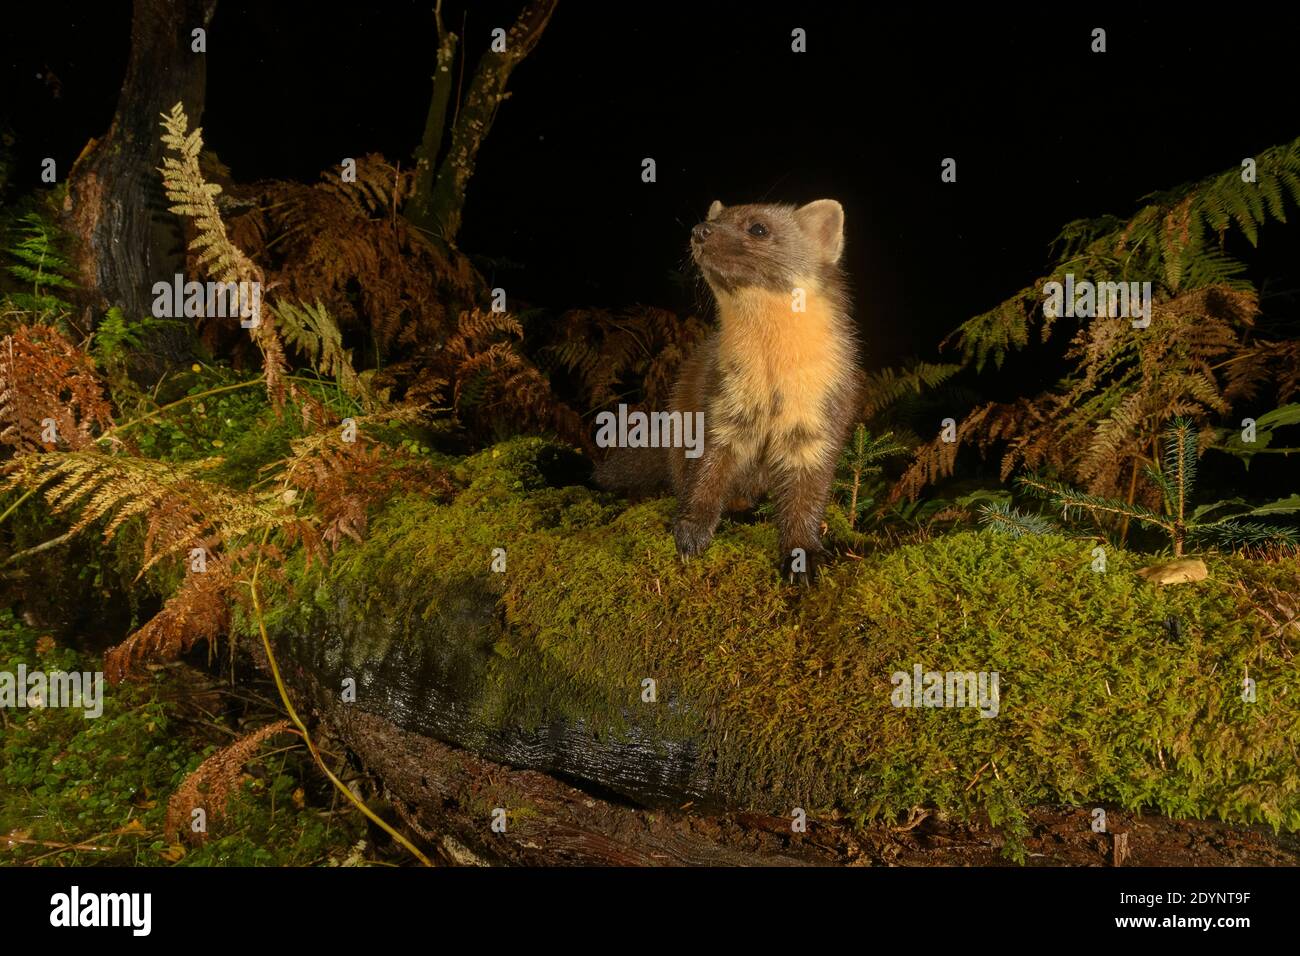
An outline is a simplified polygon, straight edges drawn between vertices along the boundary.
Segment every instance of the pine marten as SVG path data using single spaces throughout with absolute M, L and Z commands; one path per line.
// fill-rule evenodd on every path
M 684 560 L 701 553 L 710 542 L 724 510 L 743 510 L 766 493 L 773 497 L 778 515 L 782 577 L 808 584 L 823 556 L 819 531 L 840 452 L 860 408 L 862 379 L 845 278 L 839 267 L 843 246 L 844 209 L 835 200 L 820 200 L 801 206 L 761 204 L 726 207 L 715 200 L 705 220 L 691 229 L 691 254 L 716 298 L 718 327 L 684 363 L 672 394 L 671 411 L 685 417 L 703 412 L 703 448 L 618 449 L 596 468 L 596 481 L 607 489 L 646 494 L 670 482 L 679 502 L 673 529 L 677 550 Z

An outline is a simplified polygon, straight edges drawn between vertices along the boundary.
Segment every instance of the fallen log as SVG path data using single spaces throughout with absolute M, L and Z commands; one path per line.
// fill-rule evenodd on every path
M 416 497 L 393 501 L 375 519 L 365 542 L 344 548 L 324 569 L 292 558 L 268 601 L 268 625 L 287 678 L 387 785 L 394 803 L 418 831 L 464 848 L 464 858 L 522 862 L 841 862 L 862 858 L 867 821 L 910 819 L 924 806 L 950 821 L 990 820 L 1021 859 L 1034 805 L 1105 806 L 1300 828 L 1300 775 L 1289 744 L 1300 721 L 1300 698 L 1282 692 L 1300 673 L 1293 632 L 1280 633 L 1250 595 L 1298 588 L 1295 566 L 1213 557 L 1208 578 L 1194 589 L 1152 589 L 1134 577 L 1138 557 L 1116 553 L 1106 574 L 1094 572 L 1090 543 L 1049 536 L 1020 539 L 966 531 L 832 566 L 815 590 L 782 587 L 770 562 L 772 529 L 763 523 L 726 525 L 706 554 L 683 567 L 672 550 L 669 500 L 629 506 L 574 483 L 564 470 L 565 452 L 538 440 L 516 440 L 464 461 L 453 476 L 461 490 L 449 505 Z M 504 810 L 505 834 L 490 829 L 497 808 Z M 806 817 L 823 844 L 793 826 Z M 1247 669 L 1253 683 L 1249 701 L 1239 687 Z
M 682 811 L 654 811 L 584 790 L 539 771 L 510 768 L 358 710 L 335 709 L 331 725 L 339 736 L 364 757 L 368 769 L 382 781 L 389 800 L 407 824 L 449 862 L 459 865 L 591 865 L 642 866 L 821 865 L 842 864 L 862 857 L 862 848 L 837 827 L 815 826 L 816 833 L 792 833 L 788 821 L 745 814 L 704 815 Z

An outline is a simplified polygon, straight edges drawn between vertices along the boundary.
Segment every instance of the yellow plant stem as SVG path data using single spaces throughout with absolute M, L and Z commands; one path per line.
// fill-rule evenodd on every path
M 21 496 L 8 508 L 0 516 L 0 523 L 7 519 L 16 509 L 36 492 L 37 488 L 31 488 Z
M 244 388 L 264 382 L 263 378 L 259 376 L 242 382 L 221 386 L 188 396 L 162 406 L 148 413 L 123 424 L 108 429 L 99 436 L 100 440 L 124 431 L 134 426 L 157 416 L 166 411 L 186 403 L 212 395 Z
M 265 624 L 257 584 L 262 560 L 263 550 L 270 532 L 268 527 L 264 532 L 259 548 L 250 585 L 254 612 L 265 651 L 277 689 L 287 713 L 302 735 L 312 756 L 322 771 L 341 793 L 367 817 L 405 847 L 426 866 L 433 866 L 429 858 L 398 832 L 369 809 L 330 771 L 291 702 L 280 673 Z

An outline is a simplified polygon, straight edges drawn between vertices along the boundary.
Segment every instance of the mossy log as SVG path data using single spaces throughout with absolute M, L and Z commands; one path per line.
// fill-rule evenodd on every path
M 1298 630 L 1284 603 L 1300 589 L 1296 564 L 1209 558 L 1209 579 L 1185 588 L 1159 589 L 1135 576 L 1141 557 L 1113 552 L 1099 571 L 1091 541 L 964 532 L 833 565 L 813 590 L 781 586 L 776 573 L 774 531 L 765 521 L 726 524 L 705 556 L 682 566 L 669 535 L 671 500 L 629 506 L 577 483 L 571 453 L 538 440 L 515 440 L 450 466 L 459 491 L 451 502 L 415 496 L 390 502 L 364 542 L 341 550 L 326 567 L 289 564 L 267 620 L 294 684 L 382 777 L 417 825 L 436 833 L 452 807 L 484 847 L 497 806 L 517 831 L 533 829 L 535 854 L 563 844 L 560 833 L 582 831 L 587 850 L 565 858 L 618 863 L 656 852 L 654 840 L 593 851 L 608 820 L 599 813 L 566 817 L 584 802 L 561 779 L 628 805 L 634 829 L 656 818 L 640 808 L 680 808 L 725 821 L 737 812 L 788 824 L 801 814 L 853 826 L 926 806 L 963 819 L 986 816 L 1014 841 L 1030 805 L 1113 806 L 1300 829 Z M 999 674 L 995 715 L 969 707 L 902 707 L 896 676 L 921 671 Z M 848 856 L 843 842 L 814 849 L 784 836 L 761 847 L 749 833 L 721 841 L 714 832 L 663 851 L 669 859 L 723 862 L 728 852 L 823 862 Z M 492 792 L 493 763 L 510 767 L 515 806 Z

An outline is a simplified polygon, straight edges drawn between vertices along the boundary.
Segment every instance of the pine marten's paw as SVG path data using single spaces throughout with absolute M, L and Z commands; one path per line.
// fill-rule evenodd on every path
M 706 526 L 687 518 L 679 518 L 674 524 L 674 536 L 678 553 L 683 560 L 696 556 L 704 551 L 712 539 L 712 531 Z
M 809 586 L 815 583 L 822 567 L 829 557 L 824 549 L 819 547 L 807 549 L 793 549 L 791 554 L 785 556 L 781 565 L 781 579 L 783 583 L 795 585 Z

